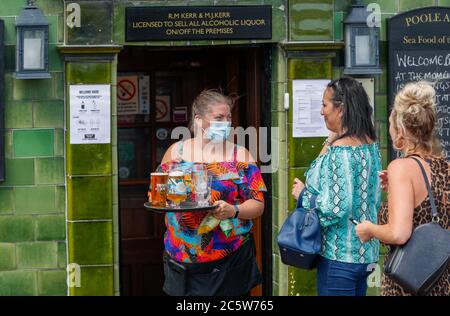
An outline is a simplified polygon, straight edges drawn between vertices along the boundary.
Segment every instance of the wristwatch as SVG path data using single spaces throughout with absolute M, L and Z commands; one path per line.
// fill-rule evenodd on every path
M 239 212 L 240 212 L 238 206 L 239 205 L 233 205 L 235 212 L 235 213 L 233 217 L 234 218 L 238 218 Z

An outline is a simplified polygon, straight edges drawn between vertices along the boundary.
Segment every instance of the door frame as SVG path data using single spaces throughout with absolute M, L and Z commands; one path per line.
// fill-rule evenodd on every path
M 271 117 L 272 99 L 271 91 L 272 69 L 272 52 L 275 44 L 252 44 L 250 45 L 241 45 L 231 46 L 230 49 L 241 48 L 253 56 L 247 56 L 247 61 L 255 61 L 258 57 L 258 61 L 252 64 L 252 71 L 254 71 L 254 76 L 249 76 L 249 69 L 247 72 L 247 86 L 250 87 L 250 81 L 256 77 L 261 80 L 253 80 L 253 87 L 255 91 L 259 90 L 259 93 L 253 92 L 254 103 L 259 103 L 259 107 L 255 107 L 257 113 L 247 110 L 253 114 L 247 117 L 248 125 L 268 128 L 267 139 L 268 137 L 268 152 L 271 152 L 271 135 L 270 130 L 272 123 Z M 256 246 L 257 250 L 257 261 L 263 277 L 263 284 L 254 288 L 251 292 L 251 296 L 268 296 L 272 295 L 273 283 L 273 263 L 272 259 L 273 255 L 272 238 L 272 196 L 270 188 L 272 183 L 272 173 L 264 173 L 263 179 L 269 189 L 265 196 L 265 209 L 263 215 L 258 219 L 259 223 L 256 225 L 254 233 L 259 235 L 259 242 Z M 118 232 L 119 266 L 119 275 L 120 293 L 124 293 L 122 289 L 123 284 L 122 280 L 123 272 L 121 268 L 122 258 L 122 251 L 121 232 L 122 223 L 120 219 L 120 204 L 118 208 L 119 214 Z M 155 47 L 155 50 L 163 51 L 167 51 L 179 49 L 181 47 Z M 252 125 L 251 116 L 258 124 Z M 119 190 L 120 184 L 118 184 L 117 191 L 113 193 L 119 195 Z M 185 47 L 197 50 L 200 47 Z M 208 49 L 208 47 L 202 47 L 201 49 Z M 116 135 L 118 142 L 118 132 Z M 261 54 L 257 57 L 255 54 Z M 135 71 L 140 72 L 137 68 Z M 119 63 L 119 58 L 116 62 Z M 257 84 L 259 86 L 256 90 Z

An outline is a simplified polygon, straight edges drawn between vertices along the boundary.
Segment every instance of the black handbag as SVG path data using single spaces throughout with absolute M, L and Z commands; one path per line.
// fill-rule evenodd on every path
M 438 222 L 439 218 L 434 199 L 428 179 L 424 169 L 420 161 L 413 157 L 410 157 L 418 163 L 421 169 L 427 188 L 432 211 L 432 222 L 416 227 L 407 243 L 401 246 L 396 246 L 391 254 L 385 262 L 384 274 L 408 291 L 415 295 L 427 295 L 446 270 L 450 256 L 450 231 L 441 227 Z

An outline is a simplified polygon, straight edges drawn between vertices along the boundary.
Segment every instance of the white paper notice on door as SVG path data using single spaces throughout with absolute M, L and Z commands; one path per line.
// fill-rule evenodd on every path
M 107 144 L 111 142 L 111 108 L 110 85 L 70 85 L 70 144 Z
M 330 81 L 327 79 L 321 80 L 293 80 L 292 82 L 293 118 L 293 137 L 325 137 L 330 134 L 320 113 L 322 105 L 323 92 Z

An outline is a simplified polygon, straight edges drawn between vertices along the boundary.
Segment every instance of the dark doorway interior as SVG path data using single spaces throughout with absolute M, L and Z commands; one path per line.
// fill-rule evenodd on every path
M 178 126 L 188 126 L 191 113 L 190 106 L 194 98 L 204 89 L 221 89 L 224 93 L 239 96 L 233 111 L 233 126 L 266 126 L 270 109 L 270 91 L 267 80 L 267 65 L 271 63 L 267 55 L 267 48 L 261 47 L 223 48 L 176 48 L 160 50 L 155 48 L 126 46 L 119 55 L 118 72 L 118 101 L 125 103 L 133 93 L 133 87 L 139 95 L 139 87 L 148 80 L 149 102 L 149 113 L 118 113 L 118 147 L 120 184 L 119 191 L 121 238 L 120 242 L 121 264 L 121 294 L 126 295 L 163 295 L 162 288 L 164 278 L 162 265 L 163 239 L 165 228 L 163 215 L 151 214 L 143 208 L 147 193 L 150 172 L 157 167 L 166 149 L 175 141 L 170 138 L 171 130 Z M 271 283 L 271 247 L 267 247 L 267 232 L 265 227 L 271 227 L 270 221 L 263 226 L 264 221 L 270 220 L 270 205 L 263 220 L 259 219 L 255 221 L 254 233 L 256 238 L 259 265 L 264 271 L 266 283 Z M 252 295 L 270 294 L 271 284 L 267 284 L 253 289 Z M 138 81 L 133 86 L 133 76 Z

